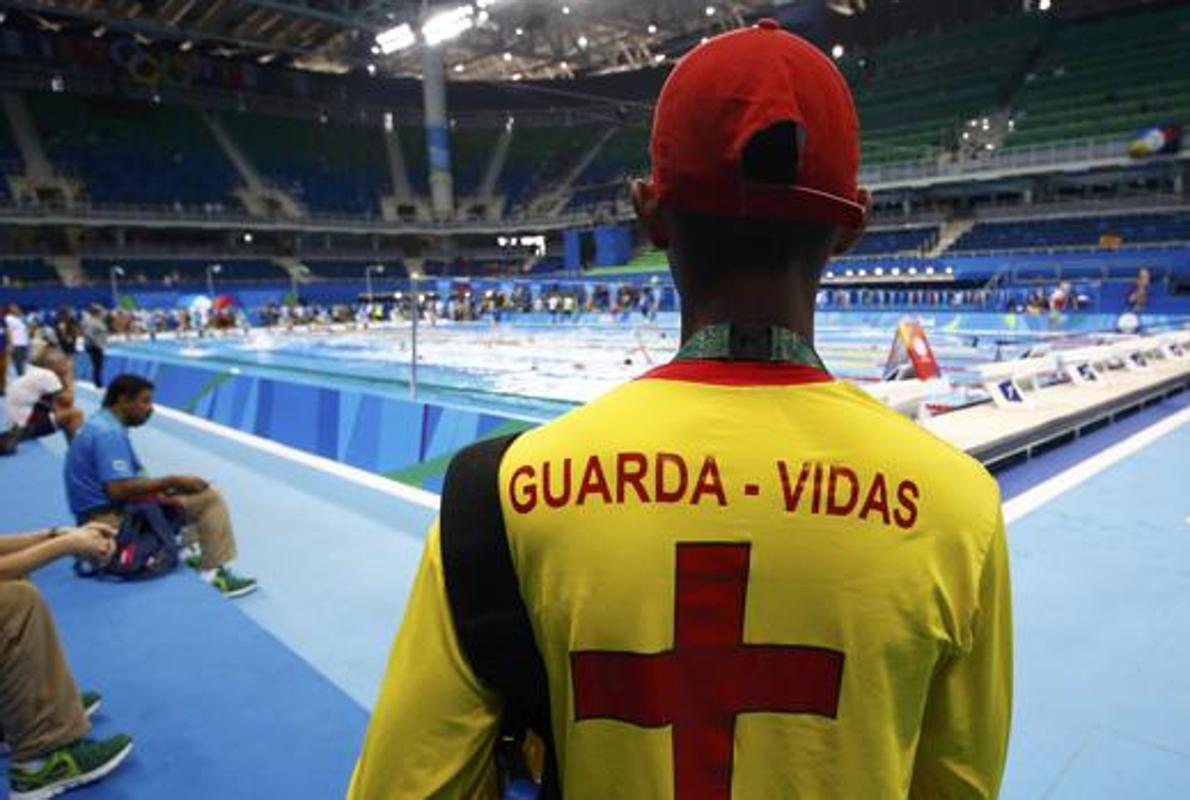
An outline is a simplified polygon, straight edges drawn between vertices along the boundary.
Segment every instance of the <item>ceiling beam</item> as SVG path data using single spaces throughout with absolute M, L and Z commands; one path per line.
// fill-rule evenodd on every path
M 366 19 L 362 15 L 344 14 L 311 7 L 304 2 L 297 0 L 240 0 L 246 5 L 267 9 L 287 15 L 307 18 L 341 27 L 358 29 L 374 35 L 382 29 Z

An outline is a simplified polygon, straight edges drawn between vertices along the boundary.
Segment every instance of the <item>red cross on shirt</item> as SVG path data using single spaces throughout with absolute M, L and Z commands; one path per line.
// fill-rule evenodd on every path
M 576 721 L 600 718 L 618 720 L 642 727 L 672 726 L 674 795 L 678 800 L 728 800 L 731 796 L 735 721 L 737 714 L 755 712 L 836 716 L 844 659 L 843 652 L 810 646 L 747 644 L 742 641 L 750 552 L 750 544 L 677 544 L 674 649 L 656 654 L 580 650 L 571 654 Z

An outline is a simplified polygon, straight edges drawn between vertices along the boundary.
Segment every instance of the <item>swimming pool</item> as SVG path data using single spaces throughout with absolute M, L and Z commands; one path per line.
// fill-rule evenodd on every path
M 548 419 L 672 358 L 680 338 L 677 314 L 667 314 L 650 323 L 638 317 L 625 321 L 603 316 L 553 323 L 546 320 L 517 320 L 496 325 L 489 322 L 420 324 L 417 343 L 417 395 L 424 400 L 509 412 L 535 419 Z M 410 325 L 401 323 L 366 330 L 300 330 L 260 329 L 214 338 L 163 338 L 119 343 L 117 353 L 245 370 L 325 385 L 364 385 L 374 391 L 408 396 L 413 344 Z M 955 388 L 939 401 L 952 406 L 980 398 L 974 370 L 980 364 L 1016 357 L 1042 340 L 1075 336 L 1095 329 L 1088 319 L 1059 326 L 997 314 L 919 315 L 944 374 Z M 818 316 L 816 344 L 823 359 L 834 375 L 859 382 L 879 381 L 901 313 L 865 314 L 833 312 Z

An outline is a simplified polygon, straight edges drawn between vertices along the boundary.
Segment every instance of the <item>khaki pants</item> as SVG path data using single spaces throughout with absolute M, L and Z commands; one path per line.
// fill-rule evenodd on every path
M 180 495 L 176 497 L 184 509 L 187 521 L 190 525 L 185 533 L 184 540 L 187 545 L 197 542 L 201 550 L 200 570 L 215 569 L 234 560 L 237 554 L 235 539 L 229 511 L 223 495 L 213 486 L 202 492 L 192 495 Z M 88 517 L 88 521 L 101 521 L 118 528 L 120 523 L 120 515 L 114 511 L 104 511 Z
M 13 760 L 20 761 L 36 758 L 86 735 L 90 727 L 83 710 L 80 697 L 61 648 L 50 611 L 35 586 L 25 581 L 0 581 L 0 735 L 10 744 Z

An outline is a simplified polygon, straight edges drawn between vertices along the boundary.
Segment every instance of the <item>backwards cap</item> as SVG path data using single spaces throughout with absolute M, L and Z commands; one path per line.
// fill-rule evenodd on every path
M 781 29 L 776 21 L 765 19 L 755 26 L 720 35 L 695 48 L 677 65 L 665 83 L 656 108 L 651 138 L 652 178 L 660 201 L 674 207 L 706 214 L 733 217 L 783 219 L 837 223 L 850 228 L 861 228 L 866 210 L 857 190 L 859 125 L 849 89 L 831 60 L 808 42 Z M 792 183 L 758 183 L 744 179 L 742 154 L 754 137 L 779 125 L 787 129 L 796 128 L 795 137 L 786 137 Z

